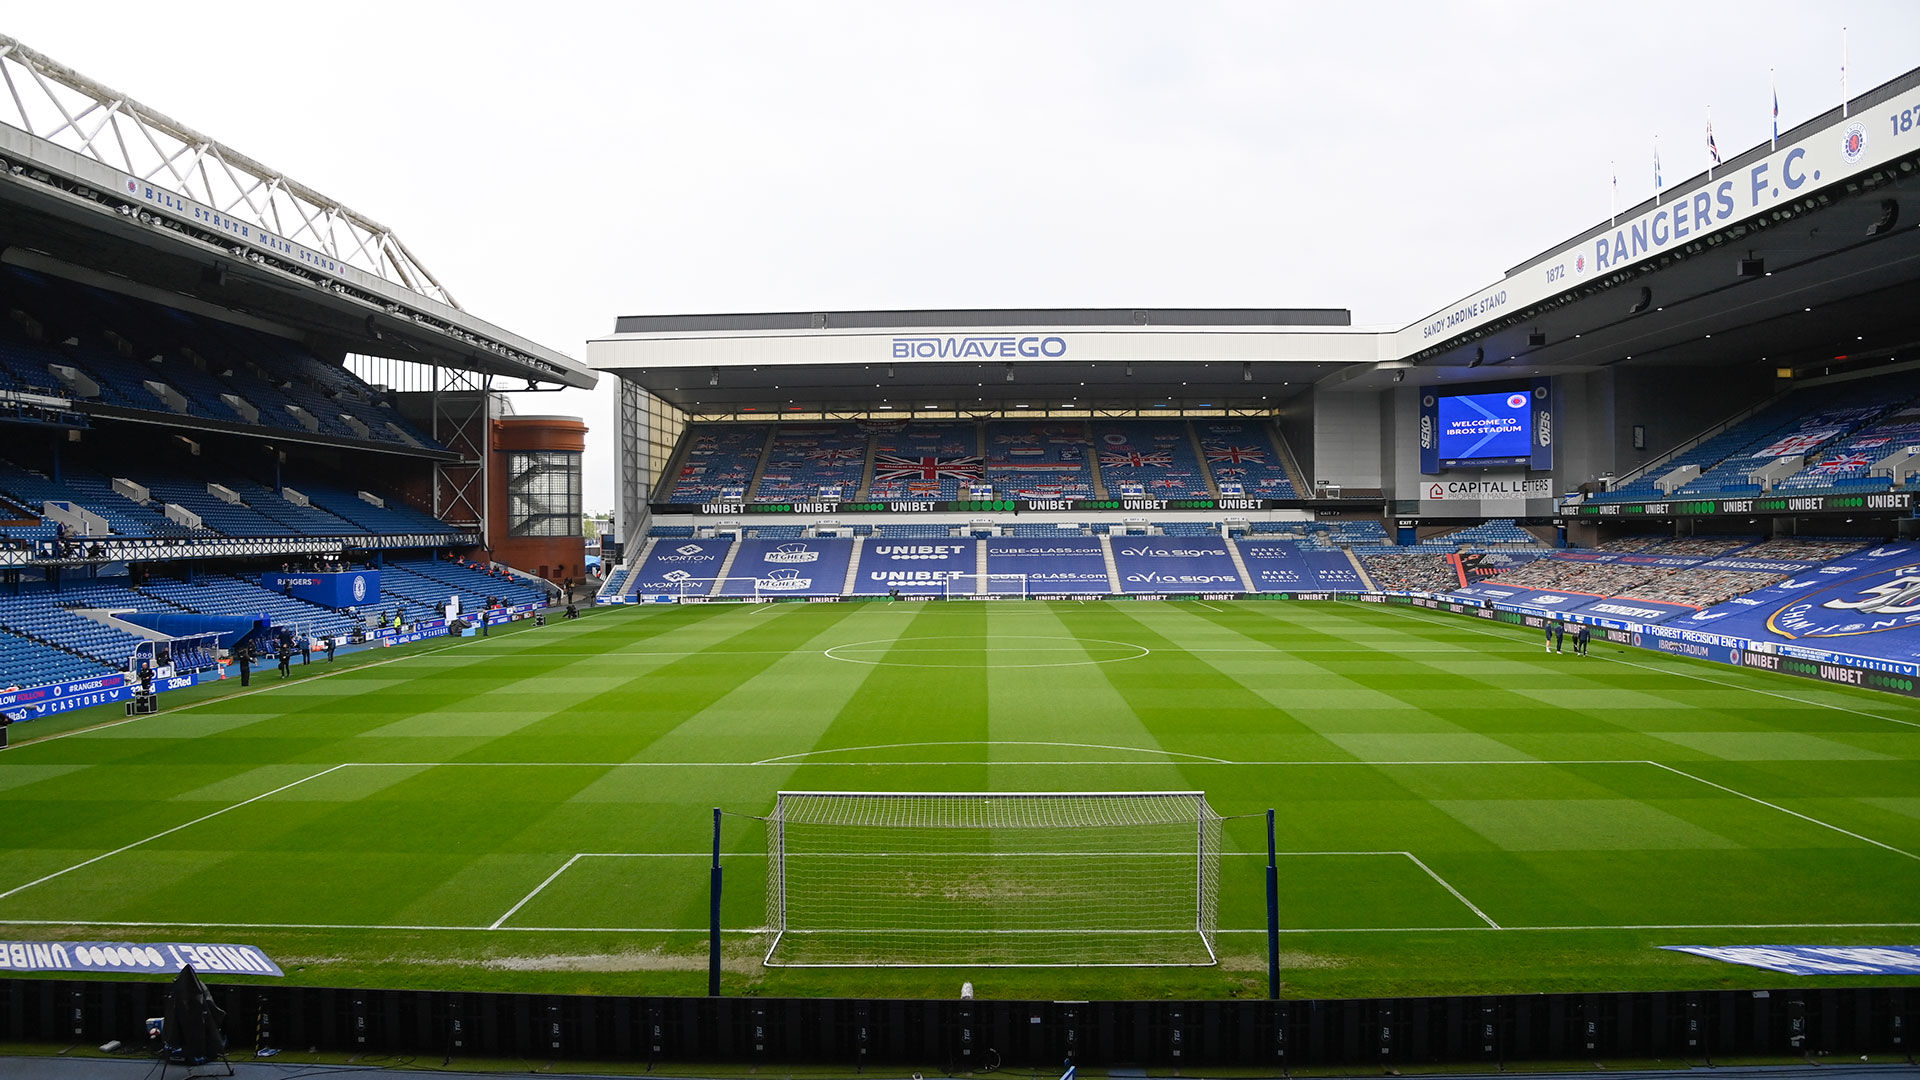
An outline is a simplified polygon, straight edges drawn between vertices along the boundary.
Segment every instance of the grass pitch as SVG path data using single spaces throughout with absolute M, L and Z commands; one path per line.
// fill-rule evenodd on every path
M 173 694 L 161 715 L 59 734 L 51 721 L 13 729 L 20 744 L 0 755 L 0 935 L 43 940 L 230 941 L 261 945 L 297 980 L 315 984 L 658 994 L 703 992 L 710 808 L 765 815 L 777 790 L 1202 790 L 1223 815 L 1278 809 L 1284 980 L 1290 997 L 1763 986 L 1791 978 L 1661 951 L 1660 944 L 1886 944 L 1920 940 L 1920 707 L 1906 700 L 1595 643 L 1592 658 L 1546 654 L 1532 632 L 1422 611 L 1351 603 L 1032 602 L 686 605 L 614 609 L 577 622 L 375 655 L 196 701 Z M 1264 994 L 1263 825 L 1254 819 L 1227 822 L 1220 897 L 1220 965 L 1203 969 L 763 969 L 764 833 L 756 821 L 726 819 L 728 993 L 948 997 L 967 978 L 985 995 L 1052 998 L 1245 996 Z M 88 712 L 68 725 L 119 719 Z

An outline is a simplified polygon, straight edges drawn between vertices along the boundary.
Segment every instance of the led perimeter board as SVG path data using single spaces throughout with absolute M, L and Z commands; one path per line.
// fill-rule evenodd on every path
M 1523 466 L 1537 470 L 1551 469 L 1552 426 L 1550 380 L 1539 379 L 1527 384 L 1509 384 L 1493 388 L 1446 390 L 1427 388 L 1421 392 L 1420 441 L 1423 473 L 1431 475 L 1452 468 Z

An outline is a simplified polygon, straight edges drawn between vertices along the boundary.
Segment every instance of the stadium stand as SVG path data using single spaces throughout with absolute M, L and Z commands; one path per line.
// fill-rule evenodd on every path
M 1429 542 L 1437 542 L 1483 546 L 1490 545 L 1517 545 L 1531 547 L 1542 547 L 1549 546 L 1523 528 L 1513 519 L 1495 519 L 1477 525 L 1429 538 Z
M 1704 536 L 1669 538 L 1641 549 L 1644 553 L 1674 556 L 1696 556 L 1715 557 L 1727 555 L 1752 545 L 1760 540 L 1759 536 L 1746 535 L 1722 537 Z
M 1647 586 L 1656 579 L 1673 572 L 1670 568 L 1609 562 L 1586 562 L 1550 557 L 1509 570 L 1488 580 L 1504 585 L 1533 589 L 1586 594 L 1607 597 L 1626 595 Z
M 1036 499 L 1092 497 L 1095 491 L 1089 449 L 1093 442 L 1086 422 L 1071 421 L 1030 422 L 990 421 L 983 426 L 986 443 L 985 481 L 993 487 L 996 497 Z
M 766 502 L 829 497 L 850 498 L 858 491 L 865 473 L 869 436 L 854 423 L 830 424 L 778 424 L 765 451 L 766 462 L 751 493 L 753 500 Z
M 116 492 L 107 478 L 83 466 L 69 465 L 63 467 L 60 480 L 56 483 L 42 468 L 34 468 L 0 459 L 0 492 L 43 514 L 48 501 L 73 503 L 105 520 L 114 535 L 136 537 L 181 537 L 193 535 L 194 529 L 166 518 L 155 505 L 137 502 Z M 16 449 L 9 454 L 18 455 L 23 451 Z
M 1208 486 L 1192 434 L 1185 423 L 1149 420 L 1106 420 L 1093 423 L 1093 433 L 1102 483 L 1109 497 L 1122 497 L 1128 485 L 1138 484 L 1146 496 L 1156 498 L 1209 498 L 1215 494 Z
M 1624 485 L 1594 497 L 1595 501 L 1632 501 L 1661 496 L 1657 482 L 1686 466 L 1697 466 L 1701 473 L 1676 489 L 1674 494 L 1723 496 L 1758 493 L 1763 488 L 1747 475 L 1779 460 L 1798 455 L 1808 456 L 1808 466 L 1786 479 L 1800 478 L 1793 486 L 1797 491 L 1833 486 L 1828 479 L 1863 479 L 1867 465 L 1836 463 L 1829 473 L 1817 473 L 1822 463 L 1859 455 L 1823 452 L 1822 448 L 1846 448 L 1854 438 L 1873 438 L 1867 433 L 1881 421 L 1897 429 L 1915 417 L 1902 415 L 1920 392 L 1920 373 L 1908 371 L 1797 390 L 1769 404 L 1692 447 L 1661 460 Z
M 400 415 L 376 391 L 342 367 L 307 355 L 289 342 L 238 327 L 214 323 L 173 308 L 51 278 L 17 267 L 0 268 L 0 282 L 7 286 L 10 318 L 0 322 L 0 370 L 17 386 L 49 389 L 79 401 L 224 424 L 323 435 L 340 440 L 439 448 L 439 444 Z
M 1241 483 L 1246 497 L 1276 499 L 1299 498 L 1296 485 L 1284 466 L 1279 448 L 1266 424 L 1249 421 L 1200 418 L 1190 421 L 1215 484 L 1234 482 Z
M 747 487 L 752 481 L 772 431 L 764 425 L 699 425 L 687 431 L 680 469 L 666 501 L 681 503 L 701 503 L 726 498 L 744 498 Z
M 1910 402 L 1882 415 L 1880 419 L 1835 442 L 1830 449 L 1807 456 L 1805 468 L 1781 481 L 1777 486 L 1782 491 L 1827 489 L 1836 490 L 1888 490 L 1893 484 L 1888 476 L 1869 476 L 1869 470 L 1882 459 L 1895 454 L 1911 455 L 1920 451 L 1920 405 Z
M 1391 591 L 1450 592 L 1460 587 L 1459 576 L 1452 564 L 1443 556 L 1426 553 L 1375 552 L 1360 555 L 1368 577 L 1377 588 Z
M 1778 582 L 1788 576 L 1783 574 L 1702 567 L 1671 570 L 1650 578 L 1618 595 L 1624 600 L 1643 600 L 1705 608 Z
M 107 669 L 103 665 L 60 647 L 16 633 L 0 624 L 0 686 L 33 686 L 51 682 L 85 678 L 104 673 Z
M 873 470 L 869 497 L 877 501 L 956 500 L 984 475 L 978 426 L 972 423 L 912 421 L 903 424 L 875 424 Z
M 1644 551 L 1656 544 L 1672 538 L 1665 534 L 1630 534 L 1607 539 L 1595 545 L 1592 550 L 1613 553 L 1630 553 Z

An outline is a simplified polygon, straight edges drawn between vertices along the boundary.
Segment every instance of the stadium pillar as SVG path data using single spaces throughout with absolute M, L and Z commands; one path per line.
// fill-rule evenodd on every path
M 1280 995 L 1278 907 L 1278 886 L 1275 835 L 1275 811 L 1270 808 L 1266 813 L 1268 861 L 1266 869 L 1267 949 L 1269 999 L 1277 1000 Z
M 722 884 L 722 871 L 720 859 L 720 835 L 722 810 L 716 807 L 713 812 L 712 860 L 710 874 L 710 908 L 708 986 L 708 996 L 720 997 L 721 963 L 721 946 L 720 919 Z

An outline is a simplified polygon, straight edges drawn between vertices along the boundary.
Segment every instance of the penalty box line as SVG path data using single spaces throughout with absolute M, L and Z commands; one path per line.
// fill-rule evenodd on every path
M 1425 862 L 1409 851 L 1286 851 L 1276 853 L 1277 857 L 1404 857 L 1493 930 L 1505 929 Z M 601 858 L 711 858 L 712 852 L 669 852 L 647 853 L 585 852 L 574 854 L 485 929 L 490 931 L 533 928 L 507 928 L 504 924 L 582 859 Z M 1115 851 L 1027 852 L 952 852 L 946 854 L 958 857 L 1129 857 L 1164 855 L 1169 857 L 1190 858 L 1190 853 L 1147 853 Z M 764 852 L 724 852 L 722 858 L 767 858 Z M 891 853 L 839 853 L 831 857 L 856 857 L 889 858 Z M 1220 852 L 1222 857 L 1264 857 L 1264 851 Z M 557 930 L 574 928 L 543 928 Z

